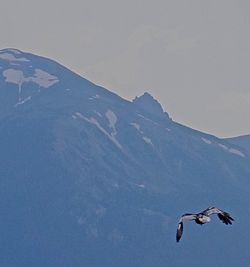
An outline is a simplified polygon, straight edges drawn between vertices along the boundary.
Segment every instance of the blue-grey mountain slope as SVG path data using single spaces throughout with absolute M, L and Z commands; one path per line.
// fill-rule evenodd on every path
M 250 135 L 244 135 L 240 136 L 231 138 L 224 139 L 227 141 L 230 143 L 231 143 L 240 147 L 245 150 L 249 151 L 250 153 Z
M 0 208 L 1 212 L 0 225 L 0 266 L 18 267 L 31 266 L 75 266 L 184 266 L 208 266 L 245 266 L 250 259 L 248 248 L 250 240 L 250 231 L 245 222 L 249 220 L 250 182 L 250 152 L 225 140 L 197 131 L 174 122 L 155 99 L 147 93 L 131 102 L 125 100 L 113 93 L 88 81 L 53 61 L 14 49 L 0 50 Z M 179 245 L 175 241 L 175 232 L 179 217 L 186 211 L 195 212 L 212 205 L 227 210 L 235 219 L 235 225 L 228 227 L 223 226 L 220 222 L 200 227 L 185 224 L 185 232 Z

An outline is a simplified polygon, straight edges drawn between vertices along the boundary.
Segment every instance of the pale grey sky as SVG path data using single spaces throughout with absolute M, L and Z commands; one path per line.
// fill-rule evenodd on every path
M 1 48 L 12 47 L 54 59 L 62 64 L 94 82 L 101 85 L 127 99 L 132 99 L 146 91 L 150 92 L 161 104 L 174 120 L 196 129 L 222 137 L 250 134 L 250 0 L 146 0 L 142 1 L 134 0 L 78 0 L 62 1 L 44 0 L 40 1 L 32 0 L 2 0 L 0 11 L 0 40 Z

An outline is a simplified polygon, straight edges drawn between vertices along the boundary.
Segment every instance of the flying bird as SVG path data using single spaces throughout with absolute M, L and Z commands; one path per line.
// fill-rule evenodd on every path
M 215 214 L 217 214 L 218 218 L 224 223 L 227 225 L 229 224 L 231 225 L 234 220 L 230 215 L 230 214 L 215 207 L 210 207 L 205 210 L 199 213 L 195 214 L 187 213 L 181 216 L 181 217 L 178 224 L 176 236 L 176 241 L 179 242 L 182 236 L 183 232 L 183 222 L 185 221 L 189 221 L 194 220 L 197 224 L 202 225 L 211 221 L 210 215 Z

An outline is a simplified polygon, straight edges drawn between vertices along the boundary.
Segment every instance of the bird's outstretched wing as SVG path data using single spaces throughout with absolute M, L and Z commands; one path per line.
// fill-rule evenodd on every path
M 195 220 L 197 215 L 195 214 L 191 214 L 187 213 L 187 214 L 182 215 L 179 221 L 177 229 L 176 237 L 176 241 L 179 242 L 179 240 L 180 240 L 183 233 L 183 223 L 184 221 Z
M 202 212 L 204 214 L 208 216 L 212 215 L 213 214 L 217 214 L 218 218 L 224 223 L 227 225 L 229 224 L 231 225 L 234 220 L 231 216 L 230 214 L 215 207 L 210 207 L 208 208 Z

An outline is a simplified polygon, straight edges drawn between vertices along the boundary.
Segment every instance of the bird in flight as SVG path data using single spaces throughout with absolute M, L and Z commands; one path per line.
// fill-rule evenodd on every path
M 230 215 L 230 214 L 215 207 L 210 207 L 205 210 L 199 213 L 195 214 L 187 213 L 182 215 L 179 221 L 177 229 L 176 237 L 176 241 L 179 242 L 182 236 L 183 232 L 183 222 L 185 221 L 189 221 L 193 220 L 198 224 L 202 225 L 211 221 L 210 215 L 215 214 L 217 214 L 218 218 L 224 223 L 227 225 L 229 224 L 231 225 L 234 220 Z

